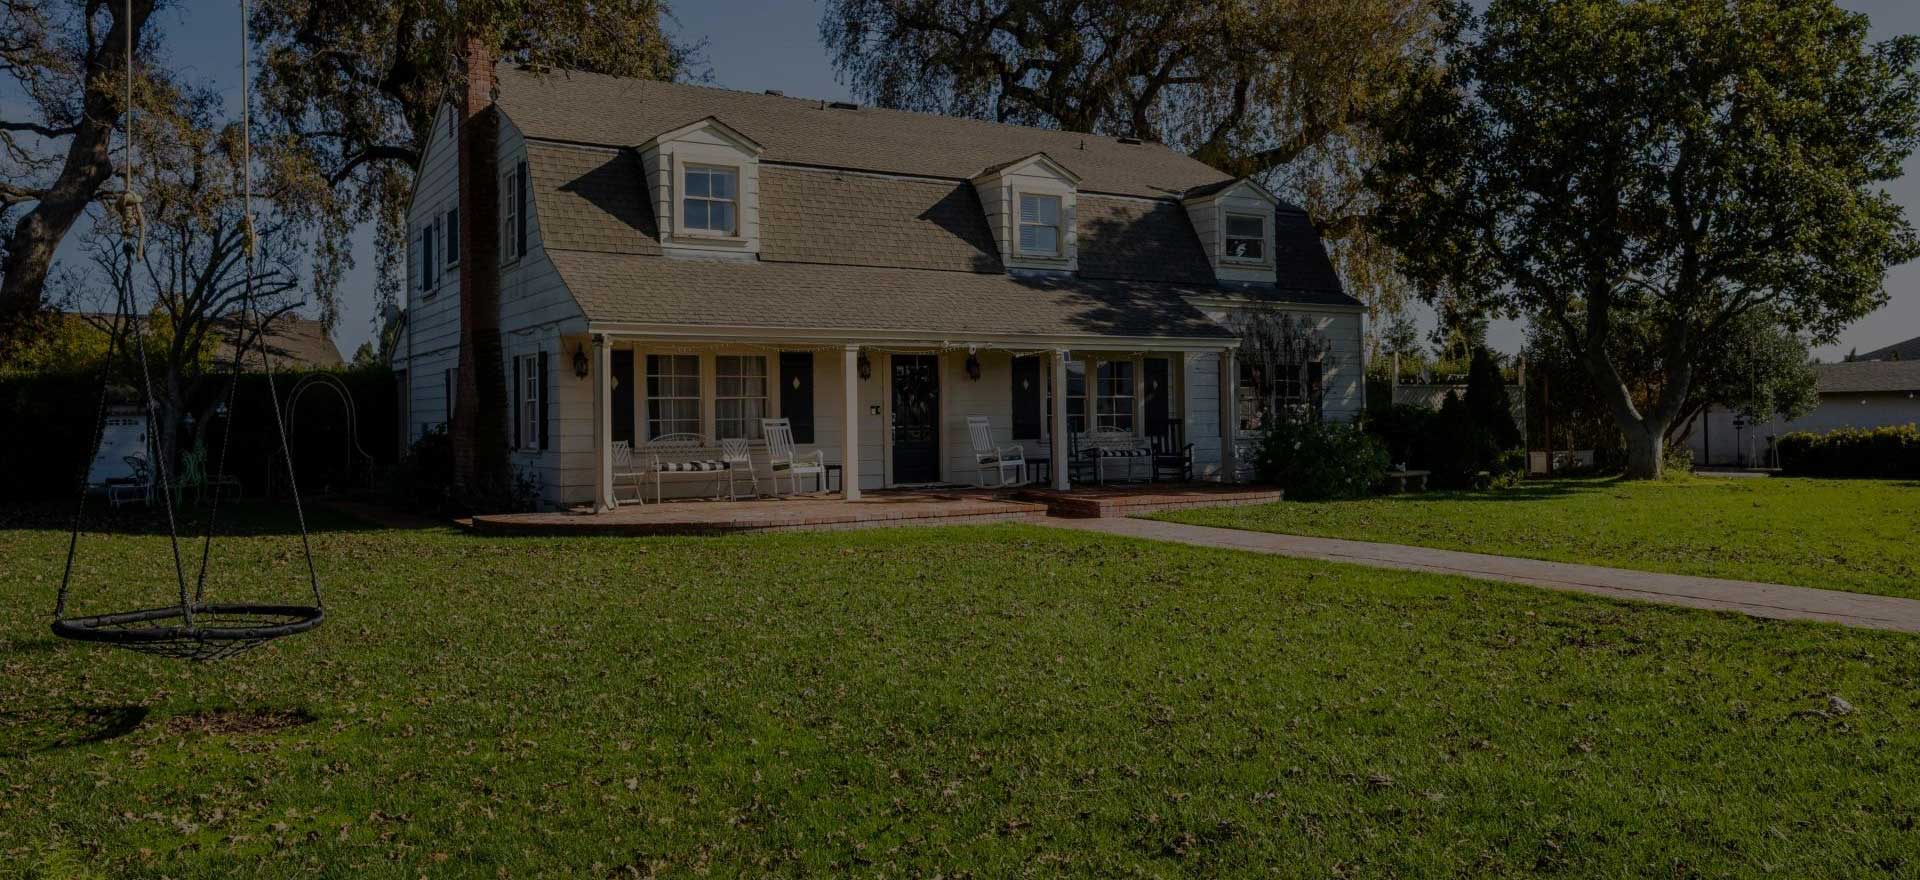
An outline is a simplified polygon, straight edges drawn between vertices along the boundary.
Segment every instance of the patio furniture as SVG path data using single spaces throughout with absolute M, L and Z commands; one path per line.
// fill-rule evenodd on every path
M 816 449 L 806 454 L 796 450 L 790 420 L 786 418 L 761 420 L 769 452 L 769 466 L 772 473 L 774 495 L 779 496 L 778 481 L 783 471 L 788 475 L 789 495 L 797 493 L 797 478 L 802 475 L 814 476 L 817 491 L 825 491 L 826 469 L 823 451 Z
M 987 474 L 992 471 L 995 475 L 991 488 L 1007 486 L 1007 475 L 1010 470 L 1014 474 L 1016 485 L 1027 482 L 1024 449 L 1020 444 L 999 445 L 994 442 L 989 419 L 984 416 L 968 416 L 967 421 L 973 454 L 976 461 L 978 486 L 988 487 Z
M 843 468 L 840 464 L 829 463 L 825 465 L 826 479 L 826 485 L 825 490 L 830 493 L 841 491 Z
M 612 476 L 614 483 L 612 490 L 612 499 L 616 507 L 621 503 L 618 493 L 619 480 L 627 479 L 632 482 L 635 493 L 635 502 L 645 505 L 642 479 L 645 473 L 635 462 L 632 447 L 629 441 L 614 441 L 613 446 Z
M 1170 419 L 1160 425 L 1160 429 L 1149 434 L 1149 445 L 1152 450 L 1151 465 L 1154 481 L 1165 475 L 1181 481 L 1191 481 L 1193 477 L 1193 444 L 1184 441 L 1184 425 L 1182 419 Z
M 721 496 L 722 473 L 731 469 L 725 458 L 716 457 L 716 451 L 704 435 L 690 433 L 666 434 L 648 441 L 644 446 L 641 467 L 643 477 L 650 475 L 655 483 L 656 493 L 655 504 L 663 502 L 663 478 L 681 476 L 702 479 L 711 477 L 714 483 L 714 496 L 717 501 Z
M 202 448 L 197 448 L 182 455 L 179 479 L 174 482 L 175 504 L 183 504 L 186 491 L 194 491 L 197 503 L 201 503 L 209 490 L 213 491 L 217 500 L 223 491 L 231 489 L 236 496 L 244 494 L 241 482 L 230 474 L 207 475 L 205 468 L 206 451 Z
M 1096 483 L 1104 484 L 1109 466 L 1123 466 L 1127 477 L 1132 478 L 1136 468 L 1144 466 L 1148 482 L 1153 481 L 1152 448 L 1143 444 L 1130 431 L 1108 428 L 1101 428 L 1075 435 L 1076 457 L 1091 463 Z
M 1403 469 L 1388 472 L 1386 476 L 1393 487 L 1393 492 L 1398 493 L 1405 492 L 1409 483 L 1415 484 L 1415 491 L 1424 492 L 1427 487 L 1427 481 L 1431 472 L 1427 470 L 1409 470 Z
M 748 474 L 752 484 L 754 498 L 759 496 L 757 474 L 752 462 L 750 441 L 745 438 L 727 438 L 722 440 L 722 460 L 727 464 L 729 497 L 733 500 L 738 500 L 737 487 L 737 474 L 743 470 Z
M 106 486 L 110 507 L 117 508 L 125 504 L 138 502 L 144 504 L 151 503 L 153 488 L 150 466 L 145 456 L 132 455 L 122 457 L 132 472 L 131 478 L 125 481 L 111 482 Z

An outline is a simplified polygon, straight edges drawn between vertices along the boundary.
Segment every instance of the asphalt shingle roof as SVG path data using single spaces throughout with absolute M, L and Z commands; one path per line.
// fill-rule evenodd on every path
M 1043 152 L 1081 177 L 1080 191 L 1154 197 L 1175 197 L 1197 186 L 1228 180 L 1225 174 L 1157 143 L 1124 143 L 1115 138 L 884 109 L 832 109 L 814 100 L 567 71 L 536 72 L 505 66 L 497 70 L 500 106 L 527 137 L 610 146 L 634 146 L 710 115 L 764 145 L 763 161 L 965 180 L 993 166 Z
M 576 73 L 535 74 L 502 68 L 499 104 L 526 137 L 534 208 L 547 250 L 587 316 L 594 321 L 733 324 L 945 333 L 1225 337 L 1229 335 L 1187 303 L 1185 297 L 1221 292 L 1176 194 L 1227 179 L 1209 167 L 1156 145 L 894 111 L 820 109 L 818 102 Z M 664 258 L 635 144 L 710 115 L 764 144 L 760 167 L 761 253 L 756 263 Z M 1084 177 L 1078 202 L 1079 276 L 1039 280 L 1007 276 L 970 177 L 991 164 L 1015 160 L 1044 151 Z M 1259 294 L 1270 301 L 1350 305 L 1306 216 L 1283 208 L 1275 227 L 1281 284 Z
M 1816 365 L 1818 393 L 1825 394 L 1892 392 L 1920 392 L 1920 360 L 1887 361 L 1859 361 Z
M 893 268 L 791 263 L 690 260 L 561 250 L 550 255 L 587 313 L 597 321 L 892 332 L 914 335 L 945 334 L 953 341 L 966 341 L 967 335 L 1136 336 L 1224 339 L 1233 335 L 1191 307 L 1166 285 Z
M 1911 339 L 1858 355 L 1855 360 L 1868 361 L 1881 360 L 1920 361 L 1920 336 Z

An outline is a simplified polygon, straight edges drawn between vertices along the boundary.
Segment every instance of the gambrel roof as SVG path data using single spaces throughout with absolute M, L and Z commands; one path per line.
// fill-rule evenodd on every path
M 815 101 L 576 73 L 538 73 L 502 68 L 498 105 L 526 139 L 531 189 L 543 244 L 590 321 L 743 323 L 953 333 L 1037 333 L 1225 338 L 1231 336 L 1186 300 L 1218 289 L 1211 265 L 1178 199 L 1198 186 L 1233 182 L 1210 167 L 1158 145 L 896 111 L 833 109 Z M 666 259 L 640 155 L 633 147 L 694 120 L 717 119 L 758 147 L 759 254 L 753 261 Z M 1039 153 L 1077 176 L 1078 273 L 1041 279 L 1008 276 L 972 179 L 988 167 L 1017 165 Z M 1264 292 L 1277 302 L 1358 305 L 1343 293 L 1311 225 L 1282 207 L 1274 225 L 1280 283 Z

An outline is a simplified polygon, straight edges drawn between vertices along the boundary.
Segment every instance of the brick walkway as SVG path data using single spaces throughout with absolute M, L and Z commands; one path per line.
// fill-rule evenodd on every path
M 1737 612 L 1762 618 L 1822 621 L 1856 627 L 1920 633 L 1920 600 L 1752 582 L 1657 573 L 1389 544 L 1286 535 L 1135 519 L 1050 519 L 1041 522 L 1049 526 L 1138 538 L 1403 570 L 1455 575 L 1692 608 Z

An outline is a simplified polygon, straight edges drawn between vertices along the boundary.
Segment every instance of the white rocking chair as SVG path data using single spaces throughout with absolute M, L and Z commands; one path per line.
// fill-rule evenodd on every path
M 795 447 L 789 418 L 762 419 L 763 432 L 769 451 L 769 463 L 775 496 L 779 495 L 779 476 L 783 471 L 788 475 L 789 495 L 797 494 L 797 477 L 810 474 L 816 480 L 816 491 L 824 491 L 826 470 L 823 451 L 816 449 L 809 453 L 800 453 Z
M 971 444 L 977 467 L 977 483 L 982 487 L 1003 487 L 1007 485 L 1007 475 L 1011 470 L 1016 485 L 1026 483 L 1026 466 L 1023 447 L 1017 444 L 1004 446 L 994 443 L 989 419 L 984 416 L 968 416 L 967 421 Z M 994 482 L 989 484 L 987 474 L 994 471 Z

